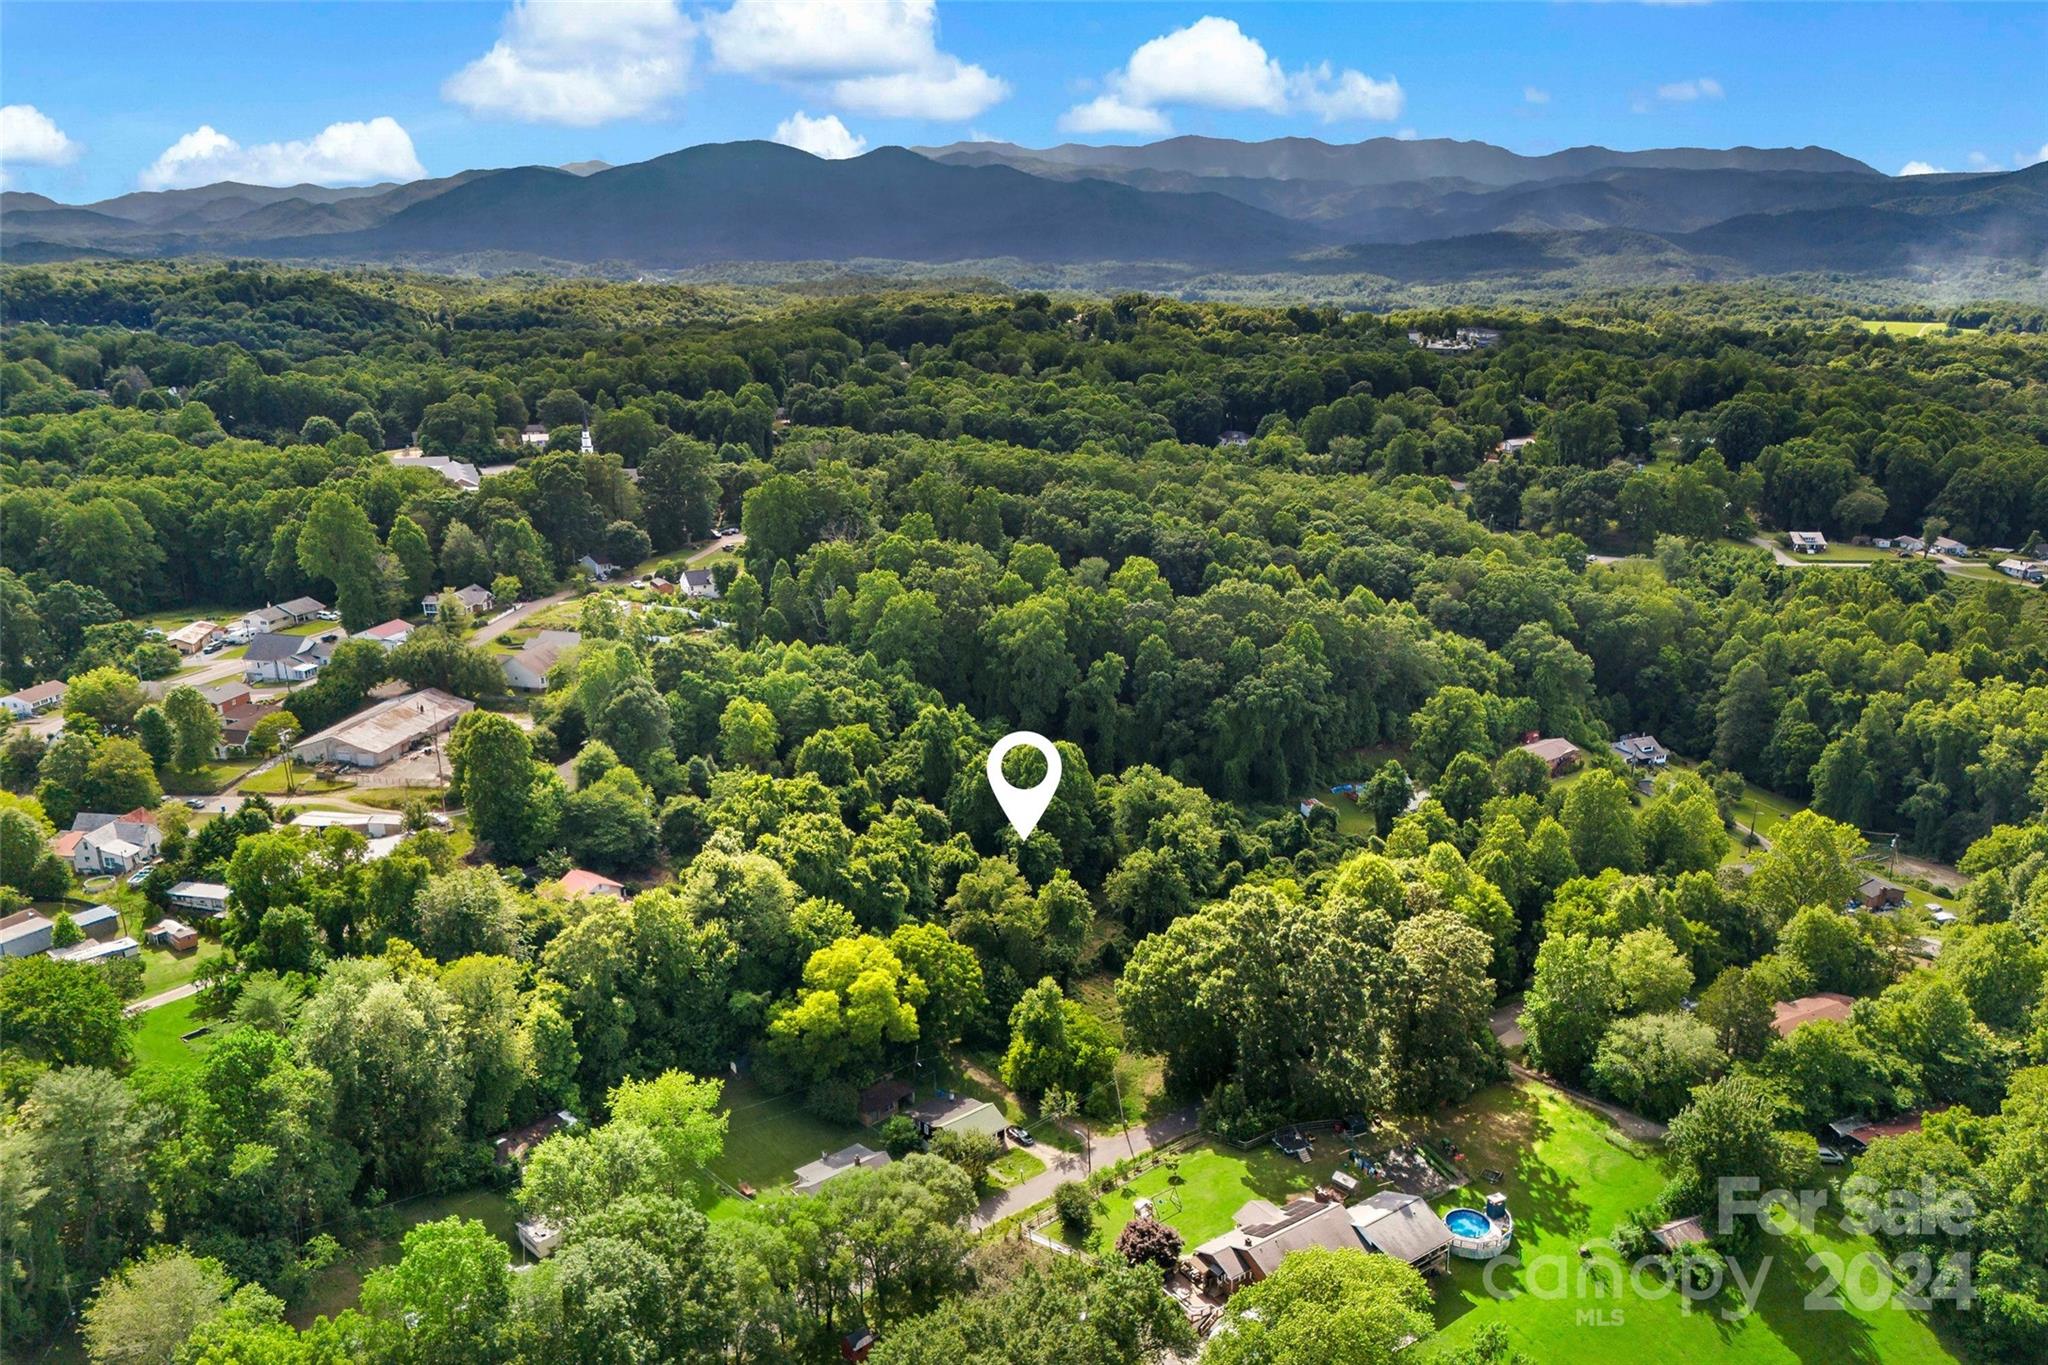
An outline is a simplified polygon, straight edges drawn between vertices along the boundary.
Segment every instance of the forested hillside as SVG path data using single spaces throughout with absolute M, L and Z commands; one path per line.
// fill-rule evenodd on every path
M 375 855 L 354 831 L 287 824 L 290 786 L 197 815 L 164 802 L 162 858 L 129 887 L 155 916 L 185 881 L 226 888 L 202 995 L 205 1048 L 122 1016 L 141 976 L 37 956 L 0 970 L 0 1297 L 6 1349 L 147 1338 L 161 1360 L 824 1360 L 873 1327 L 877 1362 L 1155 1360 L 1194 1341 L 1143 1245 L 1003 1270 L 968 1222 L 997 1195 L 998 1143 L 855 1122 L 876 1081 L 961 1075 L 1055 1135 L 1200 1102 L 1206 1131 L 1249 1140 L 1296 1121 L 1440 1123 L 1507 1071 L 1491 1015 L 1524 991 L 1527 1063 L 1673 1127 L 1617 1239 L 1711 1207 L 1717 1175 L 1817 1181 L 1816 1124 L 1925 1109 L 1929 1126 L 1867 1158 L 1901 1183 L 1937 1173 L 1992 1209 L 2027 1205 L 2048 1052 L 2048 594 L 1974 559 L 1851 544 L 1920 533 L 2033 554 L 2048 528 L 2048 348 L 2026 335 L 1896 336 L 1814 316 L 1773 294 L 1616 299 L 1569 314 L 1401 313 L 930 290 L 854 297 L 127 263 L 0 272 L 0 679 L 69 681 L 60 735 L 16 725 L 0 741 L 0 910 L 64 902 L 72 874 L 46 846 L 75 813 L 155 807 L 216 741 L 145 623 L 316 596 L 352 634 L 437 605 L 398 647 L 352 638 L 284 702 L 300 735 L 348 716 L 391 680 L 476 701 L 448 736 L 445 813 L 399 788 L 409 840 Z M 1983 1359 L 2035 1359 L 2048 1295 L 2036 1229 L 1992 1216 L 1964 1232 L 1877 1233 L 1891 1253 L 1973 1257 L 1983 1309 L 1946 1320 Z M 899 1158 L 802 1198 L 738 1185 L 739 1089 Z M 391 1201 L 481 1190 L 557 1231 L 560 1251 L 515 1276 L 505 1239 L 459 1219 L 423 1223 L 337 1302 L 313 1294 L 341 1248 Z M 1890 835 L 1933 868 L 1960 918 L 1923 970 L 1903 918 L 1843 913 Z M 448 590 L 473 584 L 580 635 L 521 699 Z M 989 744 L 1021 727 L 1059 742 L 1063 776 L 1037 832 L 1019 840 L 983 773 Z M 1371 1360 L 1454 1322 L 1410 1269 L 1375 1256 Z M 1212 1360 L 1318 1315 L 1277 1277 L 1235 1299 Z M 1772 1004 L 1822 990 L 1860 997 L 1853 1015 L 1779 1038 Z M 567 1109 L 581 1116 L 514 1166 L 492 1137 Z M 1609 744 L 1647 733 L 1671 761 L 1631 770 Z M 1112 1180 L 1058 1209 L 1078 1245 Z M 1834 559 L 1786 554 L 1789 531 L 1824 531 Z M 718 596 L 656 595 L 704 562 Z M 477 465 L 468 489 L 400 451 Z M 1559 768 L 1522 746 L 1539 735 L 1577 746 Z M 1442 1359 L 1515 1360 L 1494 1337 Z

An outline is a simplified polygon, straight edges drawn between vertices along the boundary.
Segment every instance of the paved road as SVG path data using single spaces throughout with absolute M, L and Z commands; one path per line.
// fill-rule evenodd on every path
M 487 644 L 541 611 L 566 601 L 576 595 L 576 588 L 565 588 L 541 598 L 519 604 L 473 631 L 466 643 L 472 646 Z
M 1199 1108 L 1191 1107 L 1113 1135 L 1091 1137 L 1087 1158 L 1044 1145 L 1037 1149 L 1048 1169 L 1009 1189 L 996 1192 L 981 1203 L 972 1223 L 977 1230 L 1048 1200 L 1062 1182 L 1084 1178 L 1090 1170 L 1141 1154 L 1197 1130 L 1199 1123 Z
M 124 1013 L 133 1016 L 170 1004 L 198 993 L 201 988 L 197 982 L 188 982 L 152 996 L 131 1003 L 125 1007 Z

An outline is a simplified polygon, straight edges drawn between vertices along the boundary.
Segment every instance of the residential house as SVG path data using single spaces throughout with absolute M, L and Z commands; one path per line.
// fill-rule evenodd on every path
M 541 630 L 528 639 L 519 651 L 503 658 L 502 665 L 509 687 L 530 691 L 546 690 L 548 673 L 568 651 L 580 643 L 580 634 L 572 630 Z
M 1969 547 L 1964 543 L 1951 537 L 1941 536 L 1932 541 L 1935 553 L 1953 557 L 1966 557 L 1969 553 Z
M 625 886 L 616 880 L 582 869 L 571 869 L 558 880 L 557 887 L 562 895 L 571 899 L 587 896 L 608 896 L 621 900 L 628 898 Z
M 1648 768 L 1662 768 L 1668 763 L 1669 753 L 1652 735 L 1625 735 L 1610 747 L 1631 767 Z
M 113 906 L 102 904 L 72 914 L 74 924 L 90 938 L 103 940 L 116 936 L 121 928 L 119 911 Z
M 1534 755 L 1545 763 L 1552 778 L 1557 777 L 1576 768 L 1581 761 L 1582 753 L 1578 746 L 1566 739 L 1553 737 L 1545 739 L 1537 739 L 1523 743 L 1520 748 Z
M 292 615 L 282 607 L 274 605 L 266 605 L 266 607 L 246 613 L 236 621 L 233 631 L 247 637 L 256 637 L 280 630 L 294 623 Z
M 187 951 L 196 947 L 199 940 L 198 931 L 181 921 L 171 918 L 165 918 L 150 926 L 145 933 L 146 941 L 152 946 L 164 947 L 173 951 Z
M 245 753 L 252 733 L 257 724 L 270 715 L 281 709 L 281 702 L 274 700 L 258 700 L 246 695 L 243 699 L 230 703 L 220 709 L 222 728 L 221 739 L 215 750 L 216 757 L 225 759 Z
M 1863 880 L 1852 895 L 1851 906 L 1874 912 L 1885 912 L 1895 910 L 1906 904 L 1906 894 L 1904 889 L 1881 878 L 1872 876 Z
M 929 1140 L 945 1132 L 982 1133 L 1003 1142 L 1008 1122 L 1003 1112 L 992 1104 L 966 1097 L 941 1094 L 940 1097 L 912 1107 L 906 1111 L 916 1125 L 921 1136 Z
M 862 1090 L 858 1094 L 858 1116 L 863 1125 L 874 1126 L 892 1117 L 913 1094 L 912 1086 L 890 1077 Z
M 1503 457 L 1512 456 L 1517 454 L 1535 443 L 1537 439 L 1534 435 L 1504 438 L 1496 449 L 1496 453 Z
M 334 763 L 369 769 L 382 767 L 414 746 L 450 730 L 462 715 L 474 709 L 475 703 L 432 687 L 383 700 L 292 745 L 292 756 L 307 763 Z
M 2040 583 L 2048 573 L 2048 567 L 2036 561 L 2014 557 L 2001 560 L 1996 566 L 1999 571 L 2011 577 L 2032 583 Z
M 183 655 L 188 656 L 199 652 L 223 634 L 223 628 L 211 620 L 197 620 L 169 634 L 166 640 Z
M 889 1164 L 891 1159 L 887 1152 L 874 1150 L 856 1142 L 838 1151 L 824 1154 L 817 1160 L 796 1169 L 792 1192 L 801 1195 L 813 1193 L 831 1180 L 851 1170 L 876 1168 Z
M 1253 438 L 1251 434 L 1237 428 L 1220 432 L 1217 442 L 1219 447 L 1230 448 L 1240 448 L 1249 446 Z
M 374 640 L 388 650 L 396 648 L 406 642 L 413 630 L 413 626 L 403 619 L 396 618 L 358 633 L 357 637 Z
M 686 569 L 681 576 L 681 586 L 687 596 L 694 599 L 718 599 L 721 595 L 714 575 L 711 570 L 699 569 Z
M 404 824 L 404 817 L 397 813 L 378 813 L 347 811 L 303 811 L 290 822 L 292 827 L 317 831 L 335 828 L 348 829 L 369 838 L 381 837 L 400 831 Z
M 389 457 L 392 466 L 402 469 L 423 469 L 437 474 L 464 491 L 475 491 L 480 485 L 480 475 L 474 464 L 441 456 L 431 456 L 413 453 L 394 453 Z
M 77 963 L 91 963 L 121 958 L 134 957 L 140 955 L 140 944 L 131 936 L 123 935 L 102 941 L 89 938 L 66 948 L 52 948 L 48 955 L 54 960 Z
M 589 575 L 593 581 L 601 582 L 609 580 L 619 572 L 619 566 L 599 561 L 587 554 L 580 557 L 577 562 Z
M 59 679 L 36 684 L 0 698 L 0 705 L 14 718 L 23 720 L 51 710 L 61 705 L 68 691 L 68 685 Z
M 224 714 L 229 708 L 250 703 L 253 699 L 253 694 L 246 682 L 229 680 L 199 688 L 202 698 L 219 714 Z
M 454 591 L 453 595 L 473 617 L 485 615 L 494 610 L 496 599 L 489 590 L 473 583 Z M 437 619 L 440 593 L 429 595 L 422 599 L 422 612 L 430 620 Z
M 345 633 L 337 630 L 316 635 L 265 634 L 256 636 L 248 645 L 244 660 L 246 679 L 251 682 L 266 681 L 287 684 L 300 684 L 312 679 L 331 656 L 336 645 L 346 638 Z
M 1787 534 L 1793 553 L 1813 555 L 1826 552 L 1828 545 L 1824 535 L 1817 531 L 1792 531 Z
M 1908 535 L 1891 538 L 1891 548 L 1916 554 L 1924 553 L 1927 548 L 1926 541 L 1916 536 Z
M 520 442 L 522 446 L 536 449 L 545 448 L 549 438 L 548 428 L 539 424 L 527 424 L 520 433 Z
M 1392 1190 L 1377 1192 L 1348 1210 L 1350 1219 L 1366 1248 L 1403 1261 L 1426 1274 L 1443 1270 L 1448 1260 L 1452 1234 L 1442 1219 L 1419 1196 Z
M 33 910 L 23 909 L 0 919 L 0 958 L 26 957 L 45 952 L 50 946 L 54 924 L 51 919 Z
M 69 831 L 81 836 L 69 845 L 71 866 L 82 876 L 126 874 L 155 857 L 161 845 L 161 836 L 154 813 L 143 807 L 125 814 L 81 813 L 76 815 Z
M 1780 1037 L 1788 1037 L 1801 1026 L 1823 1019 L 1844 1023 L 1849 1019 L 1854 1002 L 1853 998 L 1842 993 L 1824 992 L 1774 1004 L 1773 1027 Z
M 293 624 L 301 624 L 318 619 L 325 612 L 329 610 L 327 605 L 309 596 L 302 596 L 278 605 L 279 609 L 290 615 Z
M 1280 1209 L 1266 1200 L 1251 1200 L 1235 1213 L 1233 1229 L 1194 1248 L 1186 1258 L 1191 1277 L 1211 1294 L 1226 1297 L 1271 1275 L 1291 1252 L 1314 1248 L 1341 1251 L 1363 1251 L 1361 1235 L 1344 1205 L 1301 1196 Z
M 166 893 L 166 899 L 173 908 L 211 916 L 225 915 L 231 895 L 228 887 L 219 883 L 183 881 L 172 886 Z

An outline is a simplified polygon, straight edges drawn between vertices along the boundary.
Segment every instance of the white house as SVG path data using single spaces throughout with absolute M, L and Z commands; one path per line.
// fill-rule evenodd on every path
M 452 593 L 473 616 L 480 616 L 494 610 L 496 602 L 494 595 L 486 588 L 473 583 Z M 440 594 L 430 594 L 422 599 L 422 612 L 431 620 L 437 618 Z
M 712 572 L 708 570 L 686 569 L 681 576 L 681 586 L 688 597 L 699 599 L 717 599 L 721 596 Z
M 372 639 L 387 649 L 395 649 L 409 638 L 413 628 L 410 623 L 402 619 L 394 619 L 360 632 L 356 638 Z
M 82 876 L 126 873 L 155 857 L 162 843 L 153 812 L 140 808 L 125 814 L 78 813 L 67 836 L 61 836 L 55 847 L 66 848 L 74 869 Z M 68 835 L 78 835 L 74 841 Z
M 1803 554 L 1821 554 L 1827 550 L 1828 544 L 1823 534 L 1817 531 L 1790 531 L 1788 535 L 1792 552 Z
M 1953 557 L 1961 557 L 1969 555 L 1969 547 L 1964 543 L 1951 537 L 1941 536 L 1934 539 L 1933 548 L 1936 553 Z
M 2041 582 L 2047 570 L 2040 562 L 2015 557 L 2001 560 L 1996 566 L 2000 572 L 2014 578 L 2029 582 Z
M 223 633 L 220 625 L 209 620 L 197 620 L 169 634 L 166 640 L 183 655 L 190 655 L 199 652 Z
M 17 719 L 26 719 L 60 706 L 68 690 L 67 683 L 52 679 L 15 692 L 0 698 L 0 706 Z
M 474 464 L 445 457 L 416 454 L 394 453 L 389 457 L 392 465 L 401 469 L 422 469 L 438 474 L 452 484 L 465 491 L 474 491 L 480 486 L 480 476 Z
M 520 440 L 522 446 L 533 448 L 545 448 L 549 438 L 548 428 L 539 424 L 529 424 L 521 431 Z
M 548 673 L 566 652 L 580 643 L 580 635 L 577 631 L 559 630 L 543 630 L 528 639 L 519 651 L 503 658 L 502 666 L 509 686 L 519 690 L 540 691 L 546 690 Z
M 245 678 L 251 682 L 264 681 L 292 684 L 305 682 L 314 677 L 332 654 L 334 646 L 346 637 L 344 632 L 336 630 L 315 635 L 264 634 L 251 639 L 245 655 Z
M 250 637 L 254 637 L 280 630 L 296 622 L 294 616 L 282 607 L 274 605 L 266 605 L 266 607 L 249 612 L 237 620 L 233 632 Z
M 229 888 L 223 884 L 193 881 L 183 881 L 172 886 L 166 893 L 167 899 L 173 908 L 203 915 L 220 915 L 226 912 L 230 898 Z

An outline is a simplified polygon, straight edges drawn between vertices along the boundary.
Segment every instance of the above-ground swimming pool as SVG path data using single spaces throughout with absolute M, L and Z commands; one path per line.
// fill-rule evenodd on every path
M 1503 1200 L 1496 1214 L 1469 1208 L 1455 1208 L 1444 1214 L 1443 1220 L 1450 1235 L 1450 1249 L 1453 1254 L 1472 1259 L 1488 1259 L 1503 1252 L 1512 1239 L 1513 1225 Z
M 1473 1238 L 1482 1237 L 1491 1230 L 1491 1222 L 1483 1212 L 1474 1209 L 1458 1208 L 1445 1215 L 1445 1224 L 1454 1235 Z

